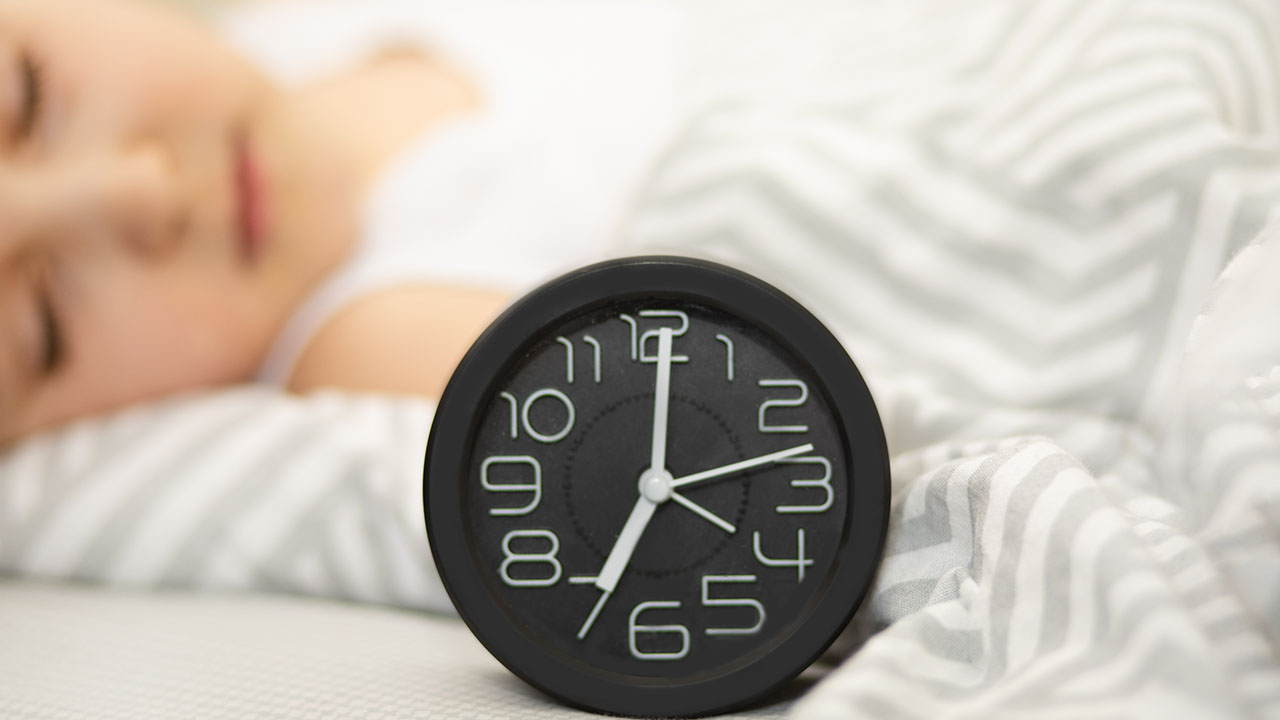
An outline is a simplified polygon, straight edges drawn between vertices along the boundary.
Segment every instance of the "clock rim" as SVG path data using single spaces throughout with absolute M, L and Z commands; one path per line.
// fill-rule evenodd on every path
M 888 522 L 889 466 L 883 428 L 868 386 L 845 349 L 820 320 L 785 293 L 755 277 L 719 263 L 679 256 L 632 256 L 589 265 L 556 278 L 520 298 L 486 329 L 463 357 L 440 398 L 428 438 L 423 475 L 423 502 L 428 538 L 439 575 L 459 615 L 489 652 L 513 673 L 539 689 L 570 704 L 592 710 L 636 716 L 697 716 L 737 709 L 768 696 L 807 668 L 841 633 L 870 588 L 882 554 Z M 848 511 L 835 564 L 820 598 L 789 635 L 775 641 L 774 650 L 723 673 L 698 672 L 690 679 L 641 677 L 599 670 L 538 642 L 513 622 L 480 574 L 467 540 L 463 493 L 482 409 L 476 398 L 486 398 L 548 328 L 605 305 L 650 297 L 700 303 L 737 317 L 759 329 L 807 367 L 822 386 L 855 482 L 850 486 Z M 451 482 L 429 482 L 432 477 L 451 477 Z

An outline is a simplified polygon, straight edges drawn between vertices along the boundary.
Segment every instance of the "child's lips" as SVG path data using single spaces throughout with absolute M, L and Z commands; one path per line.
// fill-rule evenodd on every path
M 256 161 L 246 133 L 240 133 L 235 138 L 233 152 L 237 237 L 241 257 L 247 263 L 252 264 L 260 257 L 263 247 L 263 235 L 265 215 L 264 198 L 260 168 Z

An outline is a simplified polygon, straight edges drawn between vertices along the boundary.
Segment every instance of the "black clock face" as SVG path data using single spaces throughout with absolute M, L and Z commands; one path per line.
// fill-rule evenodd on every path
M 443 451 L 433 430 L 426 482 L 428 525 L 443 577 L 461 613 L 481 640 L 517 674 L 574 703 L 623 714 L 698 714 L 731 708 L 794 676 L 836 636 L 869 584 L 882 543 L 886 502 L 883 439 L 869 396 L 847 356 L 812 317 L 768 286 L 722 268 L 685 260 L 633 259 L 590 269 L 533 294 L 496 323 L 462 364 L 436 415 L 455 445 Z

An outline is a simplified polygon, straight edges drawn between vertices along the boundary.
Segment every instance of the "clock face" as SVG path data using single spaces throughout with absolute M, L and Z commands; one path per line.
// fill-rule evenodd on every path
M 429 532 L 445 584 L 476 635 L 512 670 L 544 689 L 579 705 L 622 714 L 698 714 L 734 708 L 799 673 L 841 630 L 871 580 L 883 539 L 887 501 L 883 438 L 869 395 L 844 351 L 810 315 L 769 286 L 719 266 L 674 259 L 631 259 L 589 268 L 533 293 L 497 322 L 463 362 L 439 408 L 430 446 L 425 490 Z

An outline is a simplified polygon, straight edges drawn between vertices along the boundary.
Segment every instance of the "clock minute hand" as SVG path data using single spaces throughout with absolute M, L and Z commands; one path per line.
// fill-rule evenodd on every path
M 579 632 L 579 639 L 586 634 L 598 613 L 614 590 L 627 566 L 642 535 L 657 508 L 658 503 L 646 496 L 642 487 L 639 497 L 593 585 L 604 593 Z M 656 372 L 654 409 L 650 467 L 642 475 L 642 479 L 652 476 L 658 478 L 660 482 L 669 481 L 670 475 L 665 468 L 673 332 L 672 328 L 660 328 L 659 333 L 659 347 Z
M 668 418 L 672 341 L 672 328 L 662 328 L 659 332 L 659 346 L 655 388 L 655 403 L 650 467 L 642 476 L 664 475 L 670 478 L 665 469 L 665 455 Z M 657 507 L 657 503 L 647 497 L 642 490 L 639 498 L 618 537 L 594 585 L 606 593 L 612 592 L 626 567 L 643 532 Z
M 813 444 L 806 444 L 802 445 L 715 468 L 703 471 L 672 480 L 671 484 L 672 490 L 691 484 L 731 474 L 754 467 L 771 463 L 808 452 L 814 449 Z
M 659 345 L 656 374 L 651 455 L 650 471 L 665 471 L 666 442 L 667 438 L 671 370 L 672 360 L 672 344 L 673 332 L 671 328 L 660 328 L 659 333 Z

